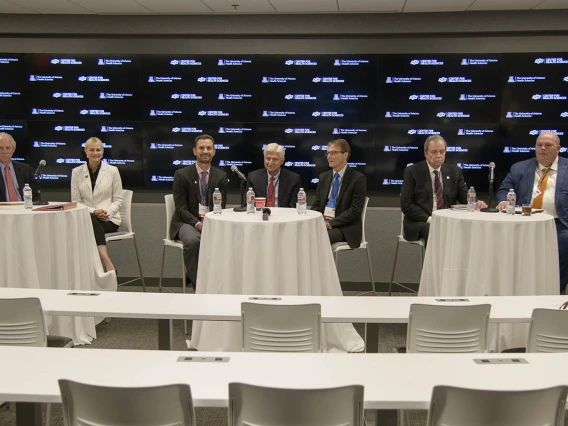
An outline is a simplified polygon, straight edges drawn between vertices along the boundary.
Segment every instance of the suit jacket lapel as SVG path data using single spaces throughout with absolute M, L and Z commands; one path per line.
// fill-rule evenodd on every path
M 430 206 L 431 204 L 430 213 L 433 209 L 433 182 L 430 173 L 427 161 L 425 159 L 422 164 L 423 164 L 422 170 L 420 172 L 421 177 L 425 183 L 424 185 L 428 198 L 428 202 Z
M 189 184 L 192 189 L 193 187 L 193 191 L 189 191 L 194 193 L 194 196 L 198 203 L 202 202 L 201 201 L 201 197 L 200 184 L 199 177 L 197 171 L 195 163 L 194 165 L 189 166 L 188 170 L 188 174 Z
M 448 167 L 444 164 L 442 164 L 441 169 L 442 173 L 441 174 L 441 178 L 442 182 L 441 183 L 443 187 L 443 192 L 445 205 L 446 209 L 452 207 L 448 203 L 448 199 L 452 198 L 452 194 L 455 193 L 454 182 L 455 178 L 451 174 Z
M 555 194 L 555 207 L 558 208 L 558 201 L 560 197 L 560 191 L 568 174 L 568 161 L 562 157 L 558 157 L 558 169 L 556 181 Z
M 351 180 L 352 172 L 351 168 L 348 165 L 347 167 L 342 180 L 340 184 L 340 189 L 337 200 L 336 204 L 336 208 L 340 203 L 343 197 L 343 195 L 346 191 L 349 184 Z M 333 174 L 332 176 L 332 182 L 333 180 Z
M 524 202 L 529 203 L 531 202 L 534 183 L 534 179 L 535 173 L 538 167 L 538 163 L 535 157 L 529 164 L 526 175 L 524 179 L 523 185 L 525 186 L 524 190 L 525 189 L 524 193 L 528 195 L 526 201 L 522 200 L 517 200 Z M 557 184 L 558 186 L 558 181 Z
M 95 193 L 99 193 L 100 191 L 100 184 L 106 180 L 108 171 L 107 164 L 101 160 L 101 163 L 98 175 L 95 184 L 95 188 L 93 192 L 93 198 L 95 198 Z M 90 183 L 90 178 L 89 181 Z
M 0 193 L 2 197 L 0 201 L 8 201 L 8 197 L 6 193 L 5 192 L 5 183 L 4 178 L 0 170 Z M 7 170 L 4 171 L 7 172 Z
M 333 169 L 327 172 L 326 173 L 324 177 L 325 180 L 326 181 L 322 183 L 322 187 L 323 193 L 319 195 L 322 201 L 323 201 L 321 211 L 323 212 L 328 203 L 330 190 L 331 188 L 333 177 L 333 173 L 334 173 Z

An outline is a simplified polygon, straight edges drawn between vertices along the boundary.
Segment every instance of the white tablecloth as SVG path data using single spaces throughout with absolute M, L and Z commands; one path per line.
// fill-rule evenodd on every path
M 243 212 L 237 213 L 228 208 L 218 215 L 208 213 L 205 219 L 201 240 L 196 293 L 219 294 L 285 295 L 342 295 L 339 281 L 322 215 L 318 212 L 308 211 L 306 215 L 298 215 L 295 209 L 273 208 L 269 221 L 262 221 L 262 214 L 258 212 L 251 216 Z M 240 322 L 211 322 L 193 321 L 191 346 L 204 351 L 239 351 L 241 347 Z M 324 324 L 324 351 L 361 351 L 365 345 L 351 324 Z
M 0 287 L 12 287 L 93 291 L 100 290 L 116 290 L 117 284 L 114 272 L 105 273 L 102 266 L 95 243 L 90 216 L 86 207 L 79 206 L 69 210 L 53 212 L 36 212 L 19 208 L 0 208 L 0 244 L 3 249 L 0 258 Z M 73 338 L 75 344 L 88 344 L 96 335 L 94 317 L 76 317 L 54 316 L 47 318 L 49 333 Z
M 516 215 L 512 216 L 501 213 L 470 212 L 458 210 L 445 209 L 433 212 L 432 220 L 419 291 L 419 296 L 482 296 L 527 295 L 553 295 L 559 293 L 559 273 L 557 240 L 555 223 L 552 216 L 542 213 L 526 216 Z M 490 348 L 498 350 L 526 345 L 526 337 L 527 327 L 523 325 L 501 325 L 498 333 L 490 333 Z

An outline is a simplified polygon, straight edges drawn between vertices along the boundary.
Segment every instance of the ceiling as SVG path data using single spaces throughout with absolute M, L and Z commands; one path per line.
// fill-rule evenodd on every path
M 0 13 L 59 14 L 122 14 L 126 15 L 153 14 L 235 14 L 340 13 L 404 13 L 427 12 L 464 12 L 471 11 L 568 9 L 568 0 L 0 0 Z

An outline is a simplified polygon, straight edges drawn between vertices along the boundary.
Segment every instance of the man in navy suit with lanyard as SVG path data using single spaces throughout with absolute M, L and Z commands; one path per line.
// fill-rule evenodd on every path
M 296 202 L 297 194 L 300 188 L 300 176 L 296 173 L 290 171 L 281 167 L 285 160 L 284 156 L 285 152 L 284 147 L 275 143 L 271 143 L 266 146 L 264 150 L 264 162 L 265 168 L 250 172 L 247 178 L 249 185 L 253 188 L 256 197 L 266 197 L 266 207 L 296 207 Z
M 568 283 L 568 159 L 559 156 L 560 148 L 560 141 L 558 136 L 551 132 L 543 132 L 537 137 L 535 151 L 536 158 L 523 161 L 514 164 L 509 173 L 501 185 L 497 194 L 498 209 L 503 210 L 506 206 L 506 197 L 510 187 L 515 190 L 518 205 L 531 203 L 533 208 L 543 209 L 545 213 L 552 215 L 555 219 L 557 234 L 559 254 L 560 280 L 560 293 L 564 291 Z
M 196 287 L 196 281 L 201 232 L 203 225 L 202 221 L 206 213 L 212 209 L 212 195 L 217 186 L 222 194 L 222 207 L 225 208 L 227 199 L 227 177 L 225 172 L 212 166 L 212 160 L 215 154 L 215 150 L 213 137 L 205 134 L 196 137 L 194 144 L 193 153 L 196 157 L 196 164 L 176 170 L 172 190 L 175 204 L 175 208 L 170 227 L 170 239 L 178 238 L 184 243 L 183 255 L 188 277 Z
M 338 242 L 347 242 L 352 249 L 360 246 L 362 235 L 362 220 L 361 216 L 365 203 L 367 179 L 364 175 L 348 166 L 347 162 L 351 152 L 348 142 L 342 138 L 328 142 L 328 148 L 326 155 L 329 166 L 333 169 L 320 174 L 315 200 L 310 209 L 323 213 L 331 245 Z

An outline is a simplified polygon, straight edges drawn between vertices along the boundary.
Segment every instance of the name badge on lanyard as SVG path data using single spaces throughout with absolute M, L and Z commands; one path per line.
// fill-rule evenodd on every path
M 327 206 L 326 205 L 323 216 L 325 220 L 328 221 L 333 220 L 335 217 L 335 208 L 334 208 Z
M 200 202 L 199 207 L 199 217 L 202 222 L 203 222 L 205 216 L 209 211 L 209 207 L 206 205 L 202 205 Z

